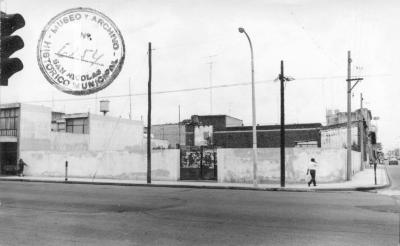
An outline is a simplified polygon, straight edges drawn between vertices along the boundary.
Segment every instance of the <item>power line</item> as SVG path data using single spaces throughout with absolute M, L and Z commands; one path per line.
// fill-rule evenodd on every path
M 151 93 L 154 95 L 159 95 L 172 93 L 187 92 L 206 90 L 222 88 L 229 88 L 233 87 L 246 86 L 251 84 L 251 82 L 240 82 L 238 83 L 225 84 L 202 87 L 198 87 L 179 89 L 173 90 L 155 91 Z M 45 100 L 41 100 L 23 101 L 20 103 L 41 103 L 52 102 L 81 101 L 92 100 L 96 98 L 90 97 L 84 97 L 82 98 L 70 98 Z M 343 75 L 339 75 L 337 76 L 325 76 L 315 77 L 304 77 L 296 78 L 296 81 L 307 80 L 323 80 L 332 79 L 330 80 L 339 79 L 343 79 L 347 77 Z M 148 92 L 142 92 L 140 93 L 133 93 L 116 95 L 104 96 L 97 97 L 97 99 L 120 98 L 124 97 L 137 96 L 146 96 Z M 255 81 L 255 84 L 276 83 L 275 79 L 265 80 Z M 392 76 L 388 74 L 378 74 L 376 75 L 364 75 L 363 77 L 373 77 Z

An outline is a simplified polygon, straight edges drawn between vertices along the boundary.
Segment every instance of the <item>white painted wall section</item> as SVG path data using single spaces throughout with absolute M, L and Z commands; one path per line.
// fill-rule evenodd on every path
M 302 148 L 286 148 L 286 182 L 304 182 L 310 178 L 306 174 L 308 164 L 311 158 L 315 158 L 318 163 L 317 178 L 317 182 L 336 182 L 345 180 L 346 162 L 346 149 L 341 149 Z M 253 168 L 252 149 L 233 149 L 217 149 L 218 167 L 218 182 L 249 183 L 253 183 Z M 280 148 L 260 148 L 258 151 L 258 178 L 260 183 L 280 182 Z M 353 172 L 356 173 L 360 170 L 360 153 L 352 151 Z

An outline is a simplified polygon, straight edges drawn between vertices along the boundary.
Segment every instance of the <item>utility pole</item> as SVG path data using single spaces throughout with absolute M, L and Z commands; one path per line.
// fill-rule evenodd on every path
M 208 63 L 209 65 L 209 85 L 210 89 L 209 87 L 210 97 L 210 114 L 214 113 L 213 112 L 213 108 L 212 103 L 213 105 L 212 98 L 212 71 L 213 63 L 212 61 Z
M 214 113 L 213 112 L 213 98 L 212 89 L 213 83 L 212 78 L 213 66 L 214 62 L 210 59 L 212 59 L 212 57 L 218 56 L 216 55 L 211 55 L 207 57 L 211 60 L 207 64 L 209 64 L 209 85 L 210 101 L 210 114 Z
M 178 105 L 178 132 L 179 139 L 178 141 L 179 147 L 180 149 L 181 141 L 181 127 L 180 112 L 180 105 Z
M 280 158 L 281 178 L 280 176 L 281 183 L 281 187 L 285 187 L 285 108 L 284 106 L 285 100 L 284 96 L 285 82 L 294 80 L 294 78 L 290 77 L 285 77 L 284 74 L 284 64 L 283 60 L 281 60 L 280 67 L 281 71 L 278 77 L 280 81 L 280 89 L 281 103 L 280 101 L 281 107 L 281 112 L 280 110 L 281 116 L 280 137 L 281 141 L 280 142 Z
M 152 51 L 151 46 L 151 42 L 149 42 L 148 47 L 148 59 L 149 71 L 148 90 L 148 113 L 147 132 L 147 183 L 150 184 L 151 182 L 151 88 L 152 70 L 151 53 Z
M 132 109 L 131 94 L 131 78 L 129 78 L 129 104 L 130 102 L 129 107 L 130 105 L 129 118 L 131 121 L 132 117 Z
M 281 141 L 280 146 L 280 156 L 281 164 L 280 162 L 281 170 L 281 187 L 285 187 L 285 124 L 284 103 L 284 84 L 285 80 L 284 75 L 284 64 L 282 60 L 281 62 L 281 72 L 279 76 L 280 83 L 281 103 L 281 118 L 280 137 Z
M 348 51 L 348 61 L 347 82 L 347 149 L 346 176 L 346 180 L 351 180 L 351 174 L 352 170 L 351 163 L 351 112 L 351 61 L 352 63 L 351 57 L 351 53 L 352 52 Z
M 346 173 L 346 180 L 350 182 L 352 175 L 352 158 L 351 153 L 352 155 L 351 131 L 351 92 L 353 88 L 357 85 L 359 81 L 363 80 L 363 78 L 351 78 L 351 65 L 352 61 L 351 56 L 351 51 L 348 51 L 348 57 L 347 61 L 348 65 L 347 74 L 347 123 L 347 152 Z M 355 81 L 357 82 L 353 85 L 352 85 L 351 81 Z
M 360 146 L 361 162 L 360 169 L 361 171 L 364 170 L 364 122 L 363 105 L 363 96 L 361 92 L 360 95 L 360 105 L 361 119 L 360 136 Z

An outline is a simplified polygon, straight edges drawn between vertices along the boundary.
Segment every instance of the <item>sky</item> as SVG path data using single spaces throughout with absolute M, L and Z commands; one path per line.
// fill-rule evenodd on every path
M 106 98 L 110 100 L 110 116 L 128 118 L 131 109 L 133 119 L 147 121 L 148 43 L 152 42 L 152 89 L 153 93 L 152 120 L 154 124 L 179 122 L 179 105 L 181 121 L 195 114 L 226 114 L 243 120 L 245 125 L 251 125 L 251 69 L 249 44 L 244 34 L 238 32 L 238 27 L 244 27 L 253 44 L 256 88 L 256 106 L 257 124 L 280 124 L 280 87 L 278 82 L 274 82 L 280 71 L 280 61 L 284 60 L 285 74 L 296 79 L 287 83 L 285 89 L 285 109 L 286 123 L 326 123 L 326 110 L 331 109 L 347 110 L 347 51 L 351 51 L 353 76 L 365 78 L 352 91 L 352 110 L 360 108 L 360 92 L 364 98 L 364 106 L 371 110 L 373 117 L 380 117 L 373 122 L 378 126 L 378 139 L 386 150 L 400 146 L 400 106 L 398 102 L 400 87 L 396 73 L 400 65 L 400 14 L 400 1 L 346 0 L 331 1 L 325 0 L 251 0 L 247 1 L 229 0 L 73 0 L 65 1 L 43 0 L 4 0 L 0 8 L 8 13 L 21 13 L 25 19 L 26 26 L 14 33 L 23 38 L 26 47 L 12 55 L 23 60 L 24 69 L 10 78 L 9 86 L 1 88 L 0 103 L 22 102 L 47 106 L 54 110 L 69 113 L 83 112 L 100 113 L 98 101 Z M 100 11 L 111 19 L 121 31 L 125 44 L 125 62 L 120 73 L 110 86 L 95 94 L 80 96 L 65 94 L 51 85 L 42 74 L 37 63 L 37 45 L 41 32 L 50 19 L 63 11 L 78 7 L 87 7 Z

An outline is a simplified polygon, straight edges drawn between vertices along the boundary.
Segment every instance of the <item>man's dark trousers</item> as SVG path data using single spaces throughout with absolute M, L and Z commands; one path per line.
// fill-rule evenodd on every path
M 315 178 L 316 172 L 315 170 L 310 170 L 311 179 L 308 183 L 309 187 L 312 182 L 314 186 L 316 186 L 316 182 Z

